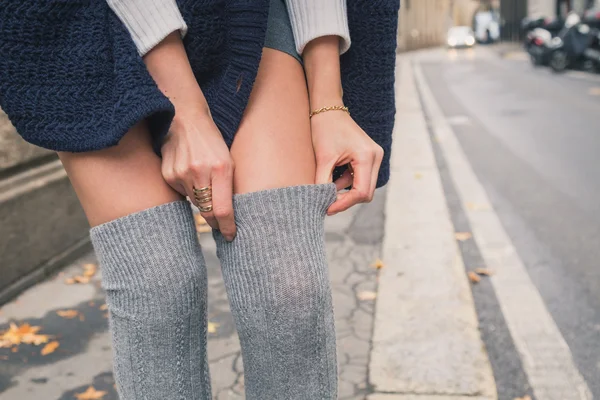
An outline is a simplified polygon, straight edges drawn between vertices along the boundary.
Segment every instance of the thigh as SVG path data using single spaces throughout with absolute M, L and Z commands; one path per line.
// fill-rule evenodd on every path
M 161 160 L 152 150 L 151 139 L 144 123 L 140 123 L 131 129 L 116 146 L 94 152 L 78 153 L 59 152 L 58 154 L 81 203 L 91 226 L 95 226 L 114 219 L 161 204 L 182 199 L 163 179 L 161 171 Z
M 288 54 L 269 48 L 264 48 L 257 76 L 246 110 L 231 148 L 231 154 L 235 164 L 234 183 L 234 193 L 243 193 L 272 188 L 314 183 L 316 165 L 310 130 L 308 93 L 303 69 L 300 63 Z

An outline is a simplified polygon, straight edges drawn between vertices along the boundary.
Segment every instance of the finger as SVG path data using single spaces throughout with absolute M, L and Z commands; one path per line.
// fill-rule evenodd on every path
M 213 212 L 218 224 L 220 232 L 224 236 L 226 240 L 231 241 L 235 238 L 236 232 L 236 227 L 234 217 L 232 194 L 232 179 L 233 171 L 226 170 L 221 172 L 216 173 L 213 177 L 212 183 L 213 187 Z
M 315 181 L 316 184 L 326 184 L 332 182 L 332 178 L 333 170 L 335 166 L 337 160 L 321 161 L 317 158 L 316 172 Z
M 351 170 L 350 169 L 346 169 L 343 173 L 335 182 L 337 191 L 339 191 L 347 188 L 351 186 L 352 186 L 353 180 L 353 174 Z
M 179 193 L 184 196 L 186 196 L 187 192 L 185 188 L 176 177 L 172 167 L 173 163 L 169 154 L 165 154 L 162 161 L 161 172 L 162 176 L 165 181 L 171 188 Z
M 340 194 L 337 199 L 328 210 L 328 215 L 332 215 L 346 210 L 356 204 L 368 201 L 370 197 L 370 190 L 371 174 L 373 166 L 372 159 L 364 159 L 351 162 L 354 172 L 353 186 L 351 190 L 345 193 Z
M 217 221 L 212 211 L 205 212 L 201 211 L 202 207 L 206 207 L 212 204 L 212 200 L 209 202 L 204 202 L 200 203 L 198 199 L 199 195 L 202 198 L 203 194 L 196 195 L 194 189 L 200 189 L 210 187 L 210 184 L 207 178 L 201 178 L 197 177 L 192 180 L 186 181 L 185 186 L 189 196 L 194 205 L 200 209 L 200 213 L 207 223 L 211 228 L 219 230 L 219 226 Z
M 383 157 L 383 152 L 377 152 L 374 158 L 371 179 L 371 192 L 370 190 L 371 195 L 370 197 L 372 198 L 376 189 L 379 172 Z

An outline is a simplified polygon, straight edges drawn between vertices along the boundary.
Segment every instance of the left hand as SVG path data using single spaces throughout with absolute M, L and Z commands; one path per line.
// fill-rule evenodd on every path
M 350 186 L 353 186 L 349 191 L 339 194 L 337 199 L 328 209 L 327 214 L 332 215 L 346 210 L 356 204 L 370 202 L 373 198 L 380 166 L 384 155 L 384 150 L 366 134 L 346 112 L 340 111 L 328 111 L 312 116 L 311 122 L 312 139 L 317 163 L 316 176 L 316 183 L 320 184 L 332 182 L 332 174 L 335 167 L 349 164 L 349 168 L 344 173 L 335 183 L 338 191 Z

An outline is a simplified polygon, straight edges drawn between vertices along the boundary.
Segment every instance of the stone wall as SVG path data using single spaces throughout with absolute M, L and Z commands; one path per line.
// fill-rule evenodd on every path
M 17 294 L 28 286 L 44 278 L 68 261 L 89 249 L 88 224 L 78 201 L 59 160 L 54 153 L 26 143 L 16 132 L 6 115 L 0 109 L 0 304 Z

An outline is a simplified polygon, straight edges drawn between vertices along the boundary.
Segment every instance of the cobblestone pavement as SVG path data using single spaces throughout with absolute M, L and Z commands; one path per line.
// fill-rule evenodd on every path
M 89 254 L 64 270 L 53 278 L 30 289 L 13 302 L 7 304 L 0 309 L 0 332 L 7 329 L 10 322 L 27 323 L 41 327 L 41 333 L 52 335 L 61 344 L 56 351 L 46 356 L 40 354 L 41 347 L 22 345 L 15 350 L 0 348 L 0 399 L 5 400 L 71 400 L 91 386 L 106 393 L 102 400 L 117 400 L 111 368 L 111 350 L 103 298 L 98 274 L 87 284 L 65 285 L 65 279 L 80 273 L 82 264 L 95 262 L 94 254 Z M 383 227 L 385 193 L 379 190 L 373 203 L 359 206 L 338 216 L 326 218 L 326 238 L 336 316 L 340 383 L 339 399 L 364 399 L 369 392 L 367 368 L 373 324 L 373 317 L 377 279 L 377 270 L 371 266 L 380 255 Z M 243 368 L 238 339 L 230 311 L 211 234 L 203 232 L 200 237 L 209 269 L 209 332 L 208 349 L 214 398 L 220 400 L 235 400 L 244 398 Z M 68 319 L 56 314 L 62 310 L 76 310 L 76 317 Z

